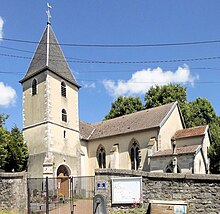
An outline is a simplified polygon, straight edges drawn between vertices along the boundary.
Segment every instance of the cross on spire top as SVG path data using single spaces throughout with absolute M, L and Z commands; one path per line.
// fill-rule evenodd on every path
M 50 10 L 52 7 L 48 2 L 47 5 L 48 8 L 46 12 L 48 17 L 48 19 L 47 23 L 50 24 L 51 24 L 51 21 L 50 21 L 52 17 L 50 11 Z

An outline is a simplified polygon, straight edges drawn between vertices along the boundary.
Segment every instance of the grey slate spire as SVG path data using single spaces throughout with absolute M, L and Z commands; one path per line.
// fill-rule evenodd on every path
M 26 80 L 30 78 L 43 71 L 48 70 L 52 72 L 78 87 L 79 87 L 70 69 L 62 51 L 60 46 L 52 29 L 50 23 L 47 23 L 47 26 L 42 36 L 31 62 L 26 74 L 22 80 L 19 82 L 23 83 Z

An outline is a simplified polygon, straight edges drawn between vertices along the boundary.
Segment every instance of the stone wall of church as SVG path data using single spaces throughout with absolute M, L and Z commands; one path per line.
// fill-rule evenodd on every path
M 123 177 L 142 176 L 142 189 L 143 199 L 142 210 L 148 210 L 149 208 L 150 200 L 177 201 L 183 201 L 187 203 L 188 209 L 188 213 L 194 214 L 195 213 L 219 213 L 220 209 L 220 175 L 209 175 L 187 174 L 173 174 L 145 172 L 140 172 L 127 170 L 123 170 L 97 169 L 96 172 L 96 183 L 105 183 L 106 189 L 96 189 L 96 194 L 101 194 L 105 196 L 107 205 L 108 213 L 114 213 L 114 211 L 122 210 L 131 209 L 133 205 L 111 205 L 111 178 L 119 177 Z
M 27 180 L 28 174 L 26 173 L 0 173 L 0 212 L 4 210 L 5 211 L 12 211 L 12 213 L 27 213 L 28 196 L 27 193 Z
M 173 159 L 173 157 L 171 156 L 160 156 L 162 157 L 157 157 L 153 158 L 152 156 L 151 160 L 150 171 L 153 172 L 166 172 L 166 168 L 170 163 Z M 193 164 L 194 160 L 194 155 L 190 154 L 186 154 L 188 155 L 178 155 L 177 158 L 177 162 L 181 170 L 181 173 L 192 173 Z M 205 174 L 205 167 L 203 167 L 202 173 Z M 198 161 L 199 163 L 199 160 Z
M 122 135 L 112 136 L 107 138 L 95 139 L 88 143 L 88 147 L 89 165 L 90 170 L 87 175 L 94 175 L 94 169 L 98 168 L 97 155 L 97 148 L 101 145 L 105 148 L 106 154 L 106 167 L 110 167 L 112 165 L 111 158 L 111 151 L 114 145 L 118 144 L 119 146 L 118 150 L 119 154 L 118 163 L 120 168 L 123 169 L 131 169 L 131 162 L 129 152 L 129 147 L 132 140 L 136 140 L 138 143 L 140 147 L 141 154 L 143 162 L 141 164 L 143 170 L 149 170 L 148 168 L 149 162 L 148 164 L 147 151 L 147 146 L 151 138 L 157 138 L 157 129 L 151 129 L 146 131 L 147 130 L 137 132 L 133 132 Z

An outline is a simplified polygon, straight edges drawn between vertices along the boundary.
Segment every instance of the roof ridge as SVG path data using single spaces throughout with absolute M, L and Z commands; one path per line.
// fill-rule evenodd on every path
M 62 58 L 63 56 L 65 63 L 66 61 L 67 68 L 68 68 L 73 79 L 76 81 L 74 76 L 73 75 L 68 63 L 67 62 L 66 58 L 61 47 L 60 46 L 56 36 L 50 24 L 48 26 L 50 30 L 51 31 L 53 36 L 54 36 L 56 43 L 56 44 L 51 43 L 49 42 L 50 45 L 54 45 L 58 46 L 62 55 Z M 58 57 L 60 56 L 52 55 Z M 49 56 L 50 58 L 50 54 L 49 52 Z M 49 64 L 48 67 L 50 67 Z
M 147 109 L 145 109 L 132 113 L 124 115 L 110 119 L 101 121 L 99 122 L 94 123 L 91 125 L 96 125 L 94 126 L 101 124 L 111 121 L 120 119 L 124 117 L 128 117 L 133 116 L 133 115 L 142 113 L 146 111 L 146 112 L 149 111 L 154 110 L 158 108 L 161 108 L 168 105 L 172 105 L 176 103 L 177 101 L 169 103 L 162 105 L 158 106 Z
M 161 121 L 163 121 L 166 115 L 171 113 L 171 109 L 176 106 L 176 102 L 171 103 L 152 108 L 140 111 L 126 115 L 108 120 L 103 121 L 92 124 L 91 125 L 93 126 L 87 126 L 96 128 L 92 135 L 89 140 L 91 140 L 99 138 L 103 138 L 113 136 L 120 135 L 133 132 L 142 131 L 147 129 L 158 128 L 160 127 Z
M 177 147 L 176 150 L 177 155 L 181 154 L 196 153 L 200 148 L 201 150 L 201 145 L 199 144 L 196 144 L 192 145 L 185 146 L 179 147 Z M 158 151 L 154 153 L 151 157 L 164 156 L 171 156 L 173 155 L 172 151 L 173 151 L 172 147 L 171 149 L 167 149 Z M 194 149 L 193 151 L 189 149 Z M 188 149 L 188 151 L 184 151 L 186 150 Z
M 44 71 L 43 67 L 44 68 L 46 67 L 54 73 L 79 88 L 80 87 L 77 83 L 67 62 L 64 54 L 59 44 L 55 34 L 54 33 L 50 24 L 47 24 L 47 25 L 36 48 L 33 56 L 26 73 L 24 77 L 20 82 L 22 83 L 32 77 L 37 73 Z
M 199 126 L 192 127 L 181 129 L 176 131 L 172 138 L 172 139 L 176 140 L 174 139 L 180 139 L 184 138 L 193 137 L 205 135 L 205 134 L 207 131 L 209 127 L 208 125 L 203 125 Z
M 91 128 L 93 130 L 88 131 L 91 133 L 88 134 L 87 132 L 87 136 L 82 134 L 83 133 L 80 133 L 81 139 L 84 139 L 89 140 L 92 135 L 96 129 L 96 128 L 91 125 L 91 124 L 80 120 L 79 123 L 80 128 L 82 126 Z
M 175 108 L 178 104 L 178 102 L 176 101 L 169 104 L 172 104 L 172 106 L 169 111 L 164 117 L 160 124 L 160 126 L 161 128 L 170 116 Z
M 204 127 L 207 127 L 209 125 L 201 125 L 192 127 L 190 127 L 184 129 L 192 129 Z
M 177 150 L 183 148 L 196 147 L 202 146 L 199 144 L 194 144 L 192 145 L 187 145 L 179 147 L 176 147 Z M 170 149 L 166 149 L 159 151 L 156 152 L 162 152 L 160 151 L 164 152 L 163 151 L 173 150 L 171 147 Z
M 93 124 L 80 120 L 79 122 L 80 122 L 93 127 Z

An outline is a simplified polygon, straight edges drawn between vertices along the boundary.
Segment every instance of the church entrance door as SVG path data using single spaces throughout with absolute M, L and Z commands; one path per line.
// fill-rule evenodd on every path
M 69 179 L 69 172 L 68 168 L 64 165 L 63 165 L 59 166 L 59 167 L 57 171 L 57 184 L 58 196 L 62 197 L 63 196 L 65 198 L 69 198 L 70 189 L 69 186 L 70 188 Z

